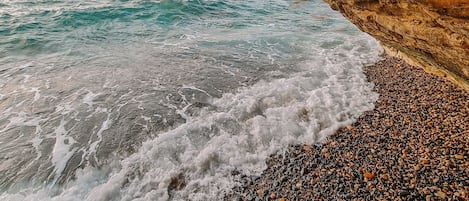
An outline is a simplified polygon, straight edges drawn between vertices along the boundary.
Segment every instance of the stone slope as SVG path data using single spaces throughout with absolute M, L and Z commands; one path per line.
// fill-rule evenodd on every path
M 469 0 L 324 0 L 335 10 L 339 11 L 353 23 L 358 26 L 361 30 L 368 33 L 380 41 L 387 49 L 404 56 L 431 71 L 435 73 L 443 75 L 469 89 Z

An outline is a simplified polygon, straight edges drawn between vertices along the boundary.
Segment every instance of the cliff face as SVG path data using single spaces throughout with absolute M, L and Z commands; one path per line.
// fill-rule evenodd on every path
M 398 52 L 408 58 L 434 72 L 442 74 L 455 81 L 461 84 L 467 89 L 469 84 L 469 0 L 324 0 L 335 10 L 339 11 L 362 30 L 368 33 L 380 41 L 388 49 Z

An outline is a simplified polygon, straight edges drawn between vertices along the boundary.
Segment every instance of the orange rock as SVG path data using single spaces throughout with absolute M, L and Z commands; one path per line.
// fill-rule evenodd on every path
M 397 54 L 416 64 L 422 65 L 428 70 L 440 74 L 444 74 L 449 79 L 458 82 L 467 89 L 469 88 L 469 59 L 464 59 L 469 57 L 469 0 L 401 0 L 397 1 L 385 0 L 324 0 L 334 9 L 339 11 L 353 23 L 363 31 L 368 33 L 380 41 L 385 47 L 386 52 L 395 55 Z
M 373 179 L 374 177 L 374 175 L 373 174 L 369 172 L 366 172 L 362 175 L 367 179 Z
M 421 160 L 422 164 L 428 164 L 429 162 L 429 160 L 427 159 L 423 159 Z
M 307 145 L 304 145 L 303 148 L 304 151 L 311 151 L 311 147 Z
M 263 193 L 263 190 L 262 189 L 258 189 L 256 192 L 259 197 L 262 197 Z
M 389 178 L 390 177 L 386 174 L 384 174 L 379 177 L 383 180 L 388 180 Z
M 283 198 L 279 198 L 278 201 L 286 201 L 286 199 L 282 197 Z
M 462 155 L 454 155 L 454 158 L 459 159 L 464 159 L 464 156 Z

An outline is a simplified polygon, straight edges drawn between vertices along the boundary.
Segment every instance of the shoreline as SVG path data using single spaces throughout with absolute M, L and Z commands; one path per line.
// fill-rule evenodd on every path
M 289 146 L 285 152 L 272 155 L 266 162 L 268 167 L 260 177 L 241 177 L 241 186 L 236 187 L 226 196 L 224 200 L 387 200 L 391 199 L 406 200 L 469 200 L 469 92 L 449 81 L 416 67 L 410 65 L 395 57 L 386 57 L 374 65 L 363 68 L 368 79 L 375 84 L 374 91 L 380 94 L 373 110 L 365 112 L 352 125 L 339 129 L 322 144 Z

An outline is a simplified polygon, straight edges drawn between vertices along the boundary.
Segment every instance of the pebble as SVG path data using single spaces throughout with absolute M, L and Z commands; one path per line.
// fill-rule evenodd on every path
M 262 197 L 263 195 L 263 190 L 262 189 L 258 189 L 256 192 L 259 197 Z
M 443 192 L 441 191 L 439 191 L 435 193 L 435 196 L 441 198 L 442 199 L 446 199 L 446 194 Z
M 380 174 L 380 178 L 383 180 L 388 180 L 389 178 L 390 177 L 386 174 L 382 174 L 381 176 Z
M 374 177 L 374 175 L 372 173 L 366 172 L 363 174 L 364 178 L 369 179 L 373 179 Z
M 296 186 L 296 188 L 301 189 L 302 188 L 302 184 L 301 183 L 297 183 Z
M 276 194 L 275 193 L 271 193 L 270 196 L 271 199 L 275 199 L 276 198 Z

